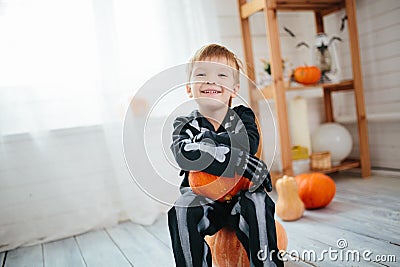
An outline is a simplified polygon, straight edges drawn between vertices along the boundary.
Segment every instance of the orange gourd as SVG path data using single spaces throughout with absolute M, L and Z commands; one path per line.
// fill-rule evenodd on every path
M 194 193 L 211 198 L 211 199 L 221 201 L 228 201 L 241 190 L 245 190 L 249 188 L 250 184 L 249 180 L 238 175 L 233 178 L 229 178 L 210 174 L 203 172 L 199 172 L 191 171 L 188 178 L 190 186 Z
M 249 262 L 246 251 L 243 246 L 238 239 L 234 230 L 226 227 L 220 230 L 212 236 L 206 236 L 206 241 L 210 247 L 212 258 L 213 266 L 218 267 L 240 267 L 249 266 Z
M 285 176 L 279 179 L 276 183 L 276 187 L 278 195 L 278 199 L 276 203 L 276 213 L 282 220 L 287 221 L 292 221 L 297 220 L 302 217 L 305 208 L 303 203 L 299 196 L 298 191 L 298 186 L 295 178 L 291 177 L 285 175 Z
M 285 230 L 281 223 L 280 223 L 277 221 L 275 221 L 276 230 L 277 238 L 277 246 L 279 250 L 286 250 L 287 248 L 288 242 L 288 238 Z
M 303 174 L 296 176 L 296 180 L 298 184 L 299 188 L 299 195 L 305 205 L 306 209 L 314 209 L 321 208 L 327 206 L 331 202 L 335 195 L 336 191 L 336 187 L 335 183 L 332 178 L 322 173 L 314 172 L 316 173 L 309 173 Z
M 243 246 L 238 239 L 234 230 L 229 228 L 223 228 L 212 236 L 206 236 L 206 241 L 210 247 L 213 261 L 213 266 L 220 267 L 249 267 L 250 265 L 247 255 L 246 251 Z M 278 221 L 275 221 L 277 236 L 277 245 L 279 250 L 286 250 L 288 242 L 288 240 L 285 229 L 283 227 Z
M 314 84 L 318 82 L 320 80 L 321 76 L 321 72 L 319 68 L 315 66 L 300 66 L 302 67 L 297 67 L 294 72 L 294 80 L 299 83 L 307 85 L 310 84 Z

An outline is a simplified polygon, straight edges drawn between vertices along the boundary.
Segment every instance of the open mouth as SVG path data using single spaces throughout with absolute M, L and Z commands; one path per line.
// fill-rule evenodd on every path
M 215 90 L 201 90 L 201 93 L 209 95 L 214 95 L 219 94 L 222 92 Z

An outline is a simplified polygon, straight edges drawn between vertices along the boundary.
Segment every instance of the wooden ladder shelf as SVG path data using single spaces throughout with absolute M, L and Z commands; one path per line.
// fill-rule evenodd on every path
M 371 169 L 367 125 L 360 58 L 357 26 L 356 19 L 355 0 L 254 0 L 250 1 L 244 0 L 238 0 L 239 11 L 241 24 L 242 37 L 247 76 L 254 82 L 255 81 L 254 58 L 252 48 L 251 32 L 249 22 L 249 17 L 257 12 L 264 12 L 267 33 L 269 53 L 269 58 L 271 63 L 272 83 L 270 86 L 261 89 L 261 93 L 253 85 L 249 85 L 249 96 L 250 104 L 254 111 L 257 117 L 260 115 L 258 101 L 262 98 L 273 98 L 275 102 L 278 124 L 278 130 L 280 141 L 282 168 L 283 174 L 293 175 L 292 162 L 291 147 L 286 105 L 286 91 L 291 90 L 305 90 L 311 87 L 290 87 L 284 82 L 277 17 L 277 11 L 314 11 L 317 32 L 324 32 L 323 17 L 344 8 L 346 8 L 352 65 L 353 79 L 334 84 L 323 84 L 317 86 L 323 89 L 325 106 L 326 122 L 334 122 L 332 99 L 331 94 L 336 91 L 347 90 L 353 90 L 355 97 L 355 102 L 357 117 L 358 132 L 360 151 L 360 160 L 356 161 L 346 162 L 327 171 L 327 173 L 357 167 L 361 167 L 361 173 L 362 177 L 369 177 Z

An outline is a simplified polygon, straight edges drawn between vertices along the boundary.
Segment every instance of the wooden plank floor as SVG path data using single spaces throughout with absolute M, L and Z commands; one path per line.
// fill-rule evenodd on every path
M 294 222 L 282 222 L 287 232 L 289 240 L 288 251 L 292 256 L 285 266 L 400 266 L 400 177 L 380 177 L 374 176 L 368 179 L 362 179 L 355 175 L 342 173 L 333 175 L 337 185 L 337 193 L 332 203 L 324 209 L 310 211 L 306 211 L 303 218 Z M 118 267 L 131 266 L 174 266 L 166 216 L 161 216 L 157 222 L 150 226 L 141 226 L 128 221 L 113 227 L 80 235 L 57 241 L 29 247 L 23 247 L 10 251 L 0 253 L 0 267 L 38 266 L 49 267 L 86 266 L 91 267 L 114 266 Z M 376 260 L 378 256 L 389 258 L 392 262 L 382 262 Z M 361 253 L 360 260 L 351 253 L 356 250 Z M 323 250 L 332 251 L 330 256 L 327 251 L 324 255 L 324 261 L 320 260 Z M 347 246 L 341 250 L 337 245 L 338 240 Z M 363 260 L 362 253 L 366 254 L 373 261 Z M 272 192 L 272 197 L 276 200 L 276 193 Z M 294 261 L 298 255 L 300 260 Z

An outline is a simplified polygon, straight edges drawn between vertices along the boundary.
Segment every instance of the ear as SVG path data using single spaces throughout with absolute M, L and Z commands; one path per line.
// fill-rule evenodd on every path
M 189 97 L 192 98 L 193 96 L 192 90 L 190 86 L 187 84 L 186 87 L 186 91 Z
M 236 84 L 233 88 L 233 92 L 231 93 L 231 97 L 234 98 L 237 96 L 240 86 L 239 82 L 238 84 Z

